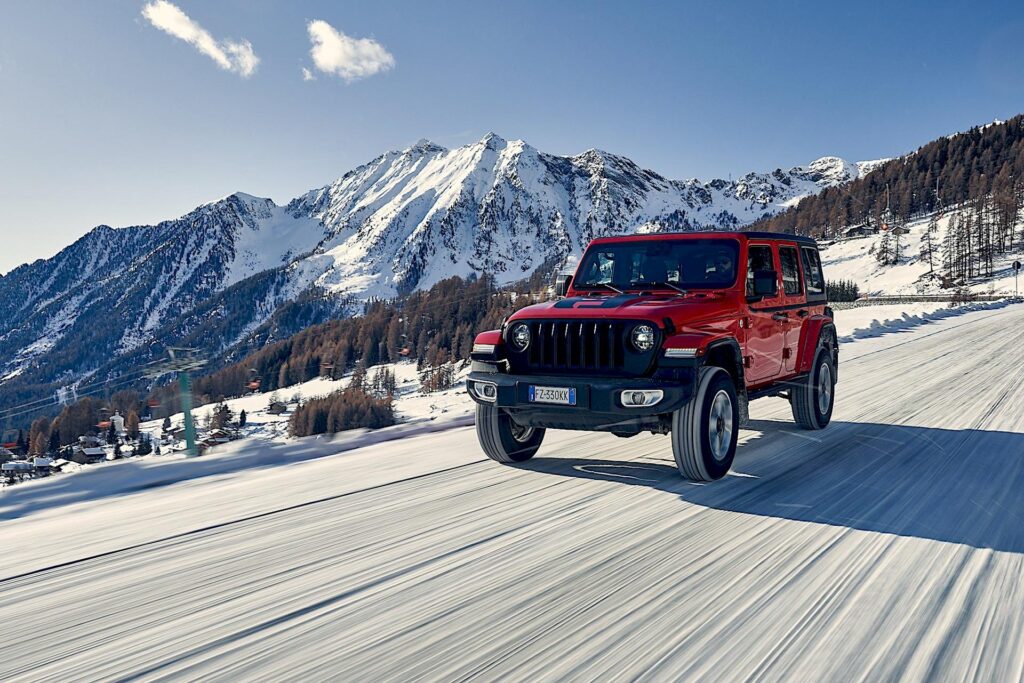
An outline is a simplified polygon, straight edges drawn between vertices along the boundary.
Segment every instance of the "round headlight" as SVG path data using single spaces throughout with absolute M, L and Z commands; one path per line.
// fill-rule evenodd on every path
M 631 336 L 631 340 L 634 347 L 639 351 L 644 352 L 649 351 L 654 347 L 655 341 L 655 331 L 651 326 L 642 324 L 636 326 L 633 330 Z
M 512 327 L 509 337 L 510 342 L 514 349 L 518 351 L 524 351 L 528 346 L 530 342 L 530 333 L 528 325 L 524 323 L 520 323 Z

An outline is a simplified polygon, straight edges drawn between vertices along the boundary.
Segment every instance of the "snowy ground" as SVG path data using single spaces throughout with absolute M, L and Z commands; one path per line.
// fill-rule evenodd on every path
M 398 384 L 398 392 L 395 402 L 396 416 L 400 422 L 416 423 L 425 420 L 447 420 L 471 414 L 474 408 L 465 393 L 464 380 L 469 368 L 464 368 L 458 373 L 456 385 L 450 390 L 428 394 L 421 393 L 415 363 L 405 362 L 381 366 L 394 370 Z M 905 327 L 907 319 L 949 309 L 948 303 L 933 303 L 892 304 L 846 309 L 835 311 L 837 331 L 841 338 L 853 335 L 865 336 Z M 287 441 L 287 423 L 294 405 L 289 403 L 289 412 L 282 415 L 272 415 L 267 412 L 270 393 L 261 393 L 228 400 L 227 404 L 236 416 L 243 408 L 247 414 L 247 425 L 243 432 L 244 437 L 277 441 Z M 349 382 L 350 374 L 339 380 L 316 379 L 278 390 L 277 396 L 285 402 L 298 395 L 306 399 L 326 395 L 343 388 Z M 200 424 L 212 412 L 214 404 L 198 407 L 194 412 Z M 142 424 L 143 429 L 158 435 L 162 419 Z M 182 422 L 182 414 L 172 415 L 172 423 L 179 426 Z M 370 376 L 376 369 L 370 368 Z
M 536 459 L 512 468 L 482 459 L 471 428 L 457 428 L 272 467 L 237 469 L 123 495 L 51 496 L 49 505 L 33 509 L 15 488 L 0 497 L 0 636 L 5 644 L 0 680 L 209 678 L 322 680 L 511 679 L 1022 680 L 1024 669 L 1024 367 L 1010 350 L 1024 346 L 1024 303 L 968 313 L 844 344 L 834 420 L 824 432 L 794 430 L 787 403 L 773 398 L 752 403 L 752 428 L 743 432 L 733 475 L 710 486 L 680 481 L 665 437 L 550 432 Z M 261 446 L 283 455 L 308 446 L 304 443 Z
M 451 390 L 422 394 L 415 362 L 402 362 L 377 366 L 369 370 L 370 378 L 380 368 L 387 368 L 395 373 L 398 386 L 395 407 L 396 419 L 401 423 L 416 423 L 426 420 L 443 420 L 470 414 L 473 408 L 465 393 L 464 382 L 468 367 L 458 371 L 456 384 Z M 242 430 L 243 437 L 283 442 L 288 440 L 288 421 L 295 407 L 294 398 L 299 397 L 303 400 L 328 395 L 345 387 L 351 379 L 350 373 L 339 380 L 333 380 L 319 378 L 274 391 L 279 399 L 287 403 L 288 412 L 275 416 L 267 412 L 271 393 L 257 393 L 225 401 L 236 418 L 241 410 L 245 410 L 247 423 Z M 194 409 L 193 413 L 200 426 L 217 404 L 208 404 Z M 142 423 L 141 428 L 154 434 L 160 434 L 162 418 L 148 422 Z M 172 425 L 179 426 L 183 423 L 183 415 L 178 413 L 171 416 Z
M 877 250 L 883 236 L 879 235 L 844 240 L 822 247 L 822 261 L 826 280 L 851 280 L 858 284 L 862 295 L 934 294 L 948 292 L 940 288 L 938 280 L 925 277 L 929 271 L 929 264 L 920 258 L 922 239 L 926 232 L 930 218 L 924 217 L 908 224 L 909 234 L 900 237 L 902 258 L 898 265 L 880 265 L 871 249 Z M 970 283 L 970 289 L 977 294 L 1014 294 L 1014 275 L 1011 265 L 1016 260 L 1024 261 L 1024 253 L 1014 252 L 997 257 L 994 266 L 994 278 L 978 279 Z M 938 228 L 932 239 L 936 251 L 933 261 L 934 272 L 940 272 L 942 261 L 941 248 L 951 214 L 946 214 L 938 221 Z M 1024 273 L 1022 273 L 1021 292 L 1024 292 Z

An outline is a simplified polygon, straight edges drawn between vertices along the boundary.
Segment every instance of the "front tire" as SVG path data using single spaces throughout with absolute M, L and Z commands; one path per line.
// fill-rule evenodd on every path
M 486 455 L 493 460 L 506 464 L 525 461 L 533 457 L 543 441 L 545 430 L 541 428 L 521 427 L 514 422 L 506 411 L 495 406 L 479 404 L 476 407 L 476 429 L 479 442 Z
M 806 430 L 821 430 L 829 424 L 833 411 L 835 395 L 836 371 L 831 350 L 826 345 L 818 345 L 811 370 L 804 381 L 790 390 L 790 401 L 794 420 L 799 427 Z
M 739 427 L 739 408 L 735 387 L 731 377 L 724 369 L 716 367 L 701 368 L 697 381 L 697 388 L 693 399 L 673 413 L 671 435 L 673 452 L 677 466 L 683 477 L 696 481 L 712 481 L 722 478 L 730 469 L 735 456 Z

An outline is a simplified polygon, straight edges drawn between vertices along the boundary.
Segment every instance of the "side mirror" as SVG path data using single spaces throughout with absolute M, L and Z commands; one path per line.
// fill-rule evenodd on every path
M 778 291 L 777 272 L 773 270 L 769 271 L 755 271 L 753 277 L 753 292 L 754 296 L 771 298 L 776 296 Z
M 566 297 L 568 290 L 574 276 L 570 274 L 559 274 L 556 278 L 554 286 L 554 292 L 557 297 Z

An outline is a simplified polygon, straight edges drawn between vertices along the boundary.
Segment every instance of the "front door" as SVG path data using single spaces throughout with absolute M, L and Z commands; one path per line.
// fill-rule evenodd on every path
M 746 368 L 745 373 L 749 384 L 760 384 L 771 380 L 782 372 L 783 354 L 787 325 L 785 320 L 776 309 L 782 306 L 783 288 L 779 286 L 777 296 L 750 302 L 750 320 L 746 337 L 745 360 Z M 772 271 L 779 275 L 778 260 L 772 245 L 750 244 L 748 248 L 748 261 L 746 287 L 748 297 L 753 296 L 754 272 Z

